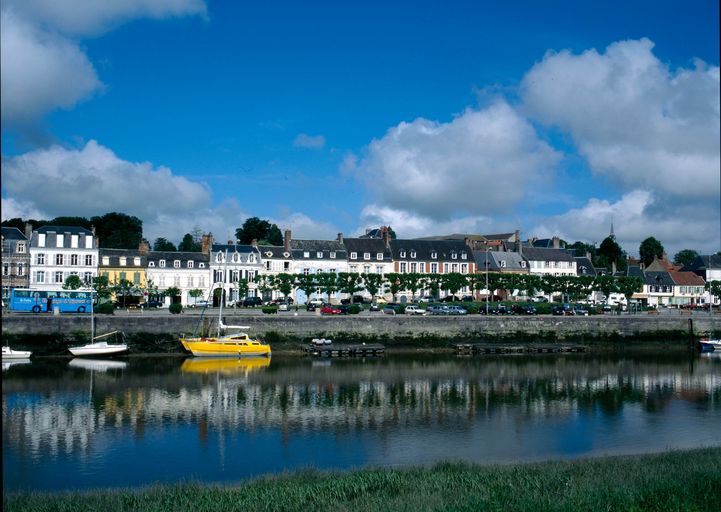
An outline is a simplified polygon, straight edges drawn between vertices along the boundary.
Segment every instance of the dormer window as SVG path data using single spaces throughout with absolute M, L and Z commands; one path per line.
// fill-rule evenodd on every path
M 223 261 L 223 257 L 222 253 L 219 252 L 216 256 L 216 260 L 217 262 L 221 262 Z
M 400 251 L 399 256 L 401 258 L 405 258 L 406 256 L 406 252 L 404 251 Z
M 502 260 L 498 263 L 500 263 L 500 267 L 502 268 L 506 268 L 506 261 L 504 260 Z
M 187 263 L 187 268 L 194 268 L 194 261 L 192 260 L 188 260 Z
M 272 251 L 266 251 L 266 257 L 271 258 L 273 254 Z
M 322 259 L 323 257 L 323 252 L 321 251 L 317 251 L 316 256 L 317 258 Z
M 103 256 L 102 259 L 102 264 L 106 266 L 110 264 L 108 256 Z
M 288 258 L 290 257 L 290 253 L 288 252 L 284 252 L 283 255 L 284 258 Z
M 141 259 L 139 257 L 135 257 L 133 260 L 133 265 L 136 266 L 140 266 L 141 264 Z
M 237 252 L 233 254 L 232 261 L 234 262 L 238 262 L 239 260 L 239 255 Z
M 521 261 L 520 264 L 521 262 L 521 267 L 524 268 L 526 268 L 526 261 Z
M 466 260 L 467 259 L 467 255 L 466 251 L 462 251 L 461 254 L 461 258 L 462 260 Z
M 370 254 L 369 252 L 365 252 L 364 255 L 364 260 L 370 260 Z
M 378 261 L 382 261 L 383 259 L 383 254 L 384 253 L 381 252 L 377 253 L 376 257 Z
M 200 269 L 205 268 L 205 263 L 200 263 L 199 266 Z
M 457 259 L 457 254 L 455 251 L 451 253 L 451 258 L 453 259 Z
M 17 252 L 20 253 L 25 253 L 25 243 L 18 243 L 17 248 Z
M 125 257 L 120 257 L 119 260 L 119 265 L 122 266 L 126 266 L 127 264 L 127 258 Z
M 155 266 L 155 262 L 151 261 L 147 263 L 149 268 L 154 268 Z
M 180 268 L 181 266 L 181 261 L 179 260 L 174 260 L 174 268 Z
M 411 250 L 410 255 L 411 258 L 415 258 L 416 256 L 416 252 L 415 250 Z
M 437 259 L 437 253 L 436 251 L 432 251 L 431 254 L 431 258 L 433 259 Z
M 330 251 L 330 257 L 331 259 L 335 259 L 336 257 L 336 252 L 332 251 L 331 253 Z
M 161 268 L 165 268 L 166 264 L 165 260 L 164 259 L 160 259 L 162 260 L 159 260 L 159 267 Z
M 310 252 L 308 251 L 304 251 L 303 253 L 303 257 L 305 258 L 309 258 L 310 256 Z
M 357 259 L 357 252 L 351 252 L 350 255 L 350 259 L 355 260 Z
M 254 254 L 250 254 L 248 258 L 248 262 L 251 263 L 255 263 L 256 261 L 256 255 Z

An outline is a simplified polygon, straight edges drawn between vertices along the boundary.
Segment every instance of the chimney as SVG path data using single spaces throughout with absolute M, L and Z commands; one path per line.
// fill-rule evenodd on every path
M 586 251 L 586 257 L 590 262 L 592 259 L 590 251 Z
M 234 244 L 233 240 L 228 240 L 227 245 L 234 245 Z
M 554 249 L 560 249 L 560 238 L 556 236 L 555 235 L 552 239 L 552 245 Z
M 251 242 L 251 246 L 255 247 L 256 249 L 258 246 L 258 240 L 256 239 L 252 239 Z
M 201 238 L 201 252 L 206 255 L 210 255 L 211 250 L 213 241 L 213 236 L 211 232 L 207 234 L 203 234 Z
M 338 233 L 337 237 L 337 241 L 342 244 L 343 242 L 343 235 L 342 233 Z
M 390 238 L 388 229 L 386 226 L 382 226 L 384 227 L 381 227 L 381 236 L 385 247 L 388 248 L 390 247 Z
M 290 229 L 286 229 L 284 232 L 284 251 L 286 252 L 290 252 L 291 231 Z
M 32 235 L 33 228 L 31 223 L 27 222 L 26 224 L 25 222 L 25 232 L 24 230 L 25 237 L 29 240 L 31 239 Z
M 139 244 L 138 250 L 141 255 L 147 255 L 150 249 L 149 243 L 147 240 L 143 239 Z

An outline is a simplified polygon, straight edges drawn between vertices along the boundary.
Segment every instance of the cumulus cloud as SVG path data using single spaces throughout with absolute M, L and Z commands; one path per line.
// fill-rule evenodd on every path
M 641 188 L 683 199 L 717 197 L 719 189 L 720 145 L 719 68 L 696 60 L 694 69 L 672 70 L 653 55 L 653 43 L 647 39 L 612 43 L 602 54 L 593 49 L 576 56 L 568 51 L 550 52 L 526 74 L 522 82 L 521 91 L 526 111 L 541 122 L 558 127 L 572 135 L 581 155 L 587 159 L 594 172 L 610 178 L 626 190 Z
M 112 0 L 97 2 L 78 0 L 4 0 L 0 14 L 0 61 L 3 71 L 0 77 L 0 98 L 2 127 L 14 127 L 25 133 L 34 131 L 43 115 L 58 108 L 68 109 L 104 88 L 87 56 L 78 43 L 78 37 L 100 34 L 121 23 L 138 17 L 164 18 L 174 16 L 206 14 L 205 4 L 200 0 Z
M 293 142 L 293 146 L 296 147 L 312 149 L 322 149 L 324 146 L 326 141 L 324 136 L 321 135 L 317 136 L 312 136 L 302 133 L 295 137 Z
M 285 215 L 281 218 L 270 219 L 270 223 L 275 223 L 281 230 L 290 229 L 292 233 L 292 238 L 297 239 L 332 239 L 336 237 L 338 233 L 343 232 L 338 227 L 324 220 L 316 220 L 299 211 Z
M 433 235 L 445 235 L 455 233 L 485 233 L 496 230 L 498 225 L 493 223 L 493 218 L 485 216 L 466 216 L 440 221 L 430 217 L 417 214 L 407 210 L 372 204 L 363 208 L 360 217 L 361 227 L 357 229 L 358 234 L 364 234 L 366 228 L 375 228 L 385 225 L 390 225 L 399 238 L 415 238 Z
M 530 187 L 539 186 L 542 177 L 552 178 L 553 168 L 561 157 L 550 146 L 538 138 L 531 124 L 505 102 L 499 101 L 483 110 L 467 110 L 447 124 L 421 119 L 408 123 L 404 122 L 390 129 L 383 138 L 371 142 L 364 157 L 356 166 L 361 180 L 376 197 L 377 202 L 393 209 L 403 210 L 436 220 L 447 220 L 456 215 L 477 215 L 510 208 L 523 199 Z
M 569 242 L 580 241 L 598 244 L 609 235 L 611 223 L 618 243 L 630 255 L 638 256 L 638 249 L 641 241 L 652 235 L 661 241 L 670 257 L 680 250 L 687 248 L 707 254 L 718 251 L 719 219 L 718 206 L 681 206 L 671 210 L 658 207 L 659 201 L 650 190 L 634 190 L 625 194 L 618 200 L 614 202 L 602 199 L 592 198 L 583 206 L 544 220 L 529 231 L 528 235 L 543 238 L 557 235 Z M 688 227 L 691 221 L 694 228 Z
M 3 160 L 2 171 L 2 185 L 4 193 L 10 198 L 22 198 L 23 202 L 51 216 L 64 215 L 90 216 L 111 211 L 121 211 L 144 218 L 153 218 L 159 214 L 205 207 L 210 203 L 210 191 L 207 185 L 176 176 L 166 167 L 155 167 L 148 162 L 136 163 L 120 159 L 109 149 L 91 140 L 81 149 L 77 150 L 54 146 L 47 149 L 41 149 Z

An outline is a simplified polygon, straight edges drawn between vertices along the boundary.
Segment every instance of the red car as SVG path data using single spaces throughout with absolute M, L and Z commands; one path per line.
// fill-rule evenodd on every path
M 320 310 L 321 314 L 332 315 L 338 315 L 342 313 L 343 312 L 339 309 L 333 306 L 329 305 L 325 305 Z

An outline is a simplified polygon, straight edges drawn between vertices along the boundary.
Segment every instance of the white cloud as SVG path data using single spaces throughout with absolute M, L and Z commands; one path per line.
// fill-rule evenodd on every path
M 326 221 L 312 219 L 305 214 L 298 212 L 294 212 L 280 218 L 270 219 L 270 222 L 276 224 L 282 232 L 286 229 L 290 229 L 292 234 L 293 239 L 323 239 L 328 240 L 336 238 L 338 233 L 343 232 L 338 227 Z
M 204 0 L 105 0 L 99 1 L 77 0 L 3 0 L 3 7 L 16 12 L 31 21 L 69 35 L 84 36 L 91 36 L 103 33 L 126 21 L 141 18 L 163 19 L 173 17 L 200 15 L 204 17 L 208 14 Z
M 92 65 L 77 45 L 64 37 L 42 30 L 3 10 L 1 14 L 2 31 L 0 33 L 0 60 L 2 64 L 2 73 L 0 77 L 0 106 L 2 110 L 2 122 L 22 126 L 32 125 L 45 113 L 56 108 L 71 108 L 79 101 L 102 89 L 102 85 L 98 78 Z
M 3 127 L 12 127 L 31 133 L 43 115 L 58 108 L 70 109 L 81 101 L 104 89 L 95 69 L 75 38 L 100 34 L 121 23 L 135 18 L 149 17 L 158 19 L 175 16 L 206 15 L 205 3 L 200 0 L 109 0 L 89 2 L 85 0 L 4 0 L 0 17 L 0 62 L 3 70 L 0 76 L 1 116 Z
M 365 228 L 375 228 L 385 225 L 390 225 L 399 238 L 414 238 L 435 235 L 446 235 L 454 233 L 487 233 L 498 228 L 491 218 L 483 216 L 471 216 L 459 217 L 443 221 L 439 221 L 427 216 L 419 215 L 406 210 L 372 204 L 363 208 L 360 217 L 361 227 L 357 229 L 358 235 L 365 233 Z
M 612 43 L 603 54 L 591 49 L 575 56 L 568 51 L 549 53 L 525 75 L 521 89 L 527 112 L 544 123 L 557 126 L 572 135 L 582 156 L 586 158 L 595 173 L 607 176 L 627 190 L 642 188 L 678 198 L 717 198 L 719 189 L 720 147 L 719 68 L 696 61 L 694 69 L 671 70 L 652 54 L 653 43 L 647 39 Z
M 49 215 L 47 215 L 33 204 L 11 198 L 2 198 L 2 220 L 6 220 L 16 218 L 20 218 L 26 220 L 34 219 L 36 220 L 47 219 Z
M 570 210 L 563 214 L 545 219 L 527 233 L 528 237 L 535 236 L 543 238 L 557 235 L 570 243 L 577 241 L 598 244 L 609 235 L 611 223 L 618 243 L 629 255 L 638 256 L 638 249 L 641 241 L 651 236 L 661 241 L 670 258 L 681 249 L 693 249 L 706 254 L 716 252 L 719 247 L 719 206 L 712 207 L 702 206 L 684 206 L 672 209 L 659 208 L 659 202 L 652 192 L 645 190 L 634 190 L 624 195 L 616 202 L 596 198 L 590 199 L 583 207 Z
M 49 216 L 67 215 L 90 216 L 113 211 L 120 211 L 146 219 L 152 219 L 163 214 L 171 215 L 179 211 L 191 211 L 209 206 L 210 200 L 210 191 L 207 185 L 176 176 L 166 167 L 154 167 L 149 162 L 133 163 L 118 158 L 113 152 L 92 140 L 79 150 L 64 149 L 58 145 L 2 160 L 2 186 L 4 195 L 16 201 L 19 197 L 27 207 L 43 211 Z
M 296 147 L 314 149 L 322 149 L 324 146 L 326 141 L 324 136 L 321 135 L 317 136 L 312 136 L 302 133 L 295 137 L 293 142 L 293 146 Z
M 364 158 L 356 165 L 361 180 L 376 197 L 378 202 L 394 209 L 409 211 L 428 218 L 443 220 L 465 214 L 475 215 L 511 208 L 524 198 L 529 188 L 542 184 L 541 176 L 552 181 L 552 169 L 560 157 L 552 148 L 538 138 L 532 126 L 505 102 L 499 101 L 484 110 L 467 110 L 447 124 L 420 119 L 391 128 L 382 139 L 371 141 Z

